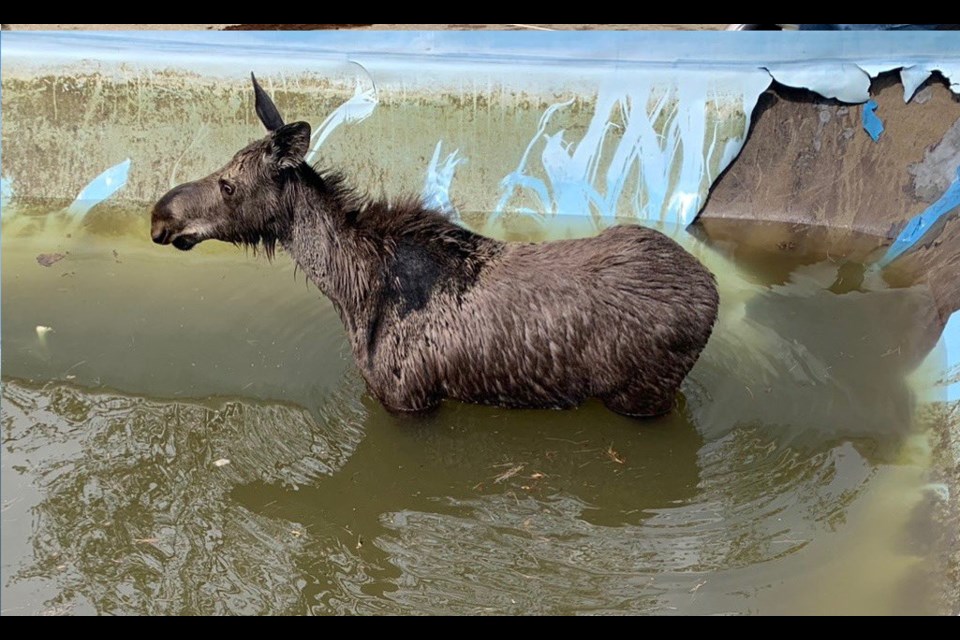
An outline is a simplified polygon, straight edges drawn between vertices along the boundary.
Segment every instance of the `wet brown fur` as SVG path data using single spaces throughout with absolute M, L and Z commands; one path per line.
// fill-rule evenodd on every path
M 187 250 L 201 240 L 216 239 L 263 247 L 269 255 L 278 241 L 307 275 L 333 302 L 347 331 L 354 358 L 371 392 L 391 411 L 422 411 L 434 407 L 445 398 L 510 407 L 570 408 L 593 396 L 602 399 L 610 409 L 627 415 L 650 416 L 670 411 L 678 388 L 706 344 L 716 319 L 719 299 L 713 274 L 679 245 L 656 230 L 630 225 L 612 227 L 591 238 L 540 243 L 505 243 L 468 231 L 412 198 L 391 204 L 359 198 L 337 174 L 318 174 L 302 160 L 309 141 L 309 124 L 277 124 L 268 136 L 240 151 L 230 164 L 206 178 L 175 188 L 158 202 L 153 211 L 153 240 Z

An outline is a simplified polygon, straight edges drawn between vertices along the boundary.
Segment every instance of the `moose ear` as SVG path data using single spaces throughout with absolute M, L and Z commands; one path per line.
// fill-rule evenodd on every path
M 255 106 L 256 112 L 261 121 L 269 131 L 274 131 L 283 126 L 284 122 L 277 108 L 271 99 L 257 81 L 253 73 L 251 71 L 251 78 L 253 83 L 255 95 Z
M 311 126 L 305 122 L 294 122 L 280 127 L 274 132 L 272 141 L 273 157 L 281 168 L 293 167 L 299 165 L 303 160 L 308 150 L 311 136 Z

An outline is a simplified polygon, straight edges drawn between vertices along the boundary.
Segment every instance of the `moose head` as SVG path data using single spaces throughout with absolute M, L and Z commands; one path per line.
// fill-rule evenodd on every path
M 289 226 L 289 213 L 284 205 L 285 193 L 298 169 L 305 164 L 304 157 L 308 149 L 311 136 L 310 124 L 303 122 L 285 124 L 274 103 L 251 74 L 255 96 L 255 109 L 259 118 L 269 132 L 264 138 L 253 142 L 235 154 L 228 164 L 206 177 L 176 186 L 162 197 L 155 205 L 152 212 L 151 237 L 156 244 L 171 244 L 179 250 L 188 250 L 204 240 L 212 239 L 256 247 L 261 241 L 268 255 L 272 254 L 277 240 L 283 238 Z

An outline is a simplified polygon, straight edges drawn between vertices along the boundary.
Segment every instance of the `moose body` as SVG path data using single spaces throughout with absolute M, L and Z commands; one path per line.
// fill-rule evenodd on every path
M 258 115 L 272 133 L 238 152 L 228 165 L 206 178 L 174 188 L 157 203 L 152 214 L 153 241 L 186 250 L 203 240 L 216 239 L 262 247 L 271 256 L 278 241 L 319 289 L 334 303 L 349 336 L 353 356 L 371 392 L 391 411 L 420 411 L 432 408 L 445 398 L 511 407 L 570 408 L 590 397 L 601 398 L 612 411 L 635 416 L 652 416 L 670 411 L 678 388 L 709 339 L 716 318 L 719 299 L 713 274 L 678 244 L 657 231 L 639 226 L 614 226 L 591 238 L 535 243 L 501 242 L 469 231 L 413 199 L 393 204 L 360 199 L 337 174 L 319 174 L 303 161 L 311 135 L 307 123 L 284 124 L 271 100 L 254 80 Z

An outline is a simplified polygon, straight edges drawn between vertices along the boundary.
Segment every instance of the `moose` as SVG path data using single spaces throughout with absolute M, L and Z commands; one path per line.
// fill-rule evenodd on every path
M 717 316 L 719 300 L 714 274 L 677 243 L 656 230 L 636 225 L 612 226 L 594 237 L 535 243 L 498 241 L 466 229 L 412 197 L 386 202 L 360 196 L 338 172 L 314 170 L 305 160 L 312 133 L 307 122 L 285 123 L 274 103 L 252 74 L 256 113 L 269 134 L 238 151 L 224 167 L 201 179 L 174 187 L 152 209 L 152 241 L 187 251 L 204 240 L 215 239 L 261 250 L 272 260 L 278 242 L 334 306 L 348 334 L 352 354 L 370 392 L 391 412 L 424 412 L 446 399 L 516 408 L 573 408 L 588 398 L 599 398 L 612 412 L 639 417 L 662 415 L 672 409 L 678 388 L 710 338 Z

